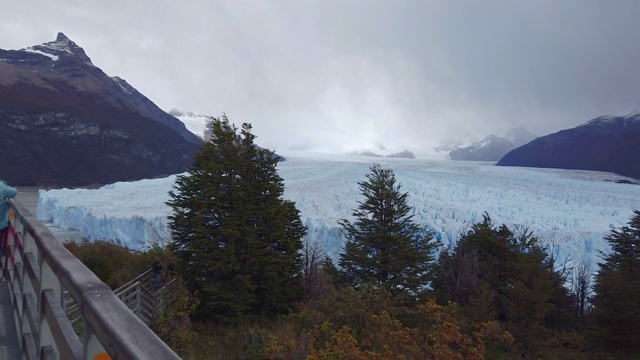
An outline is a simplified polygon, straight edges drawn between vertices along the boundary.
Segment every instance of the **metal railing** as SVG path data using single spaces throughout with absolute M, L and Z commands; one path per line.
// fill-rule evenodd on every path
M 177 355 L 160 339 L 94 274 L 76 258 L 19 202 L 11 201 L 9 226 L 7 240 L 3 245 L 2 268 L 4 277 L 9 283 L 14 317 L 23 359 L 143 359 L 180 359 Z M 66 315 L 65 291 L 77 305 L 81 316 L 79 322 L 73 327 Z

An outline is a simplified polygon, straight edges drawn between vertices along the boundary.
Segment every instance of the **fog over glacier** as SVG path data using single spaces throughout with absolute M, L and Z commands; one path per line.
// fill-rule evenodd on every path
M 627 223 L 640 203 L 640 186 L 614 182 L 625 178 L 613 174 L 570 170 L 500 167 L 485 162 L 463 162 L 429 159 L 389 159 L 290 151 L 281 153 L 288 159 L 277 166 L 285 182 L 285 198 L 295 201 L 311 238 L 318 238 L 331 256 L 337 257 L 343 242 L 338 220 L 350 217 L 360 198 L 357 182 L 364 180 L 373 160 L 394 171 L 403 191 L 408 191 L 415 221 L 450 246 L 474 223 L 481 221 L 484 212 L 488 213 L 496 225 L 503 224 L 527 228 L 543 239 L 559 243 L 560 255 L 590 259 L 593 265 L 598 261 L 598 250 L 608 251 L 604 238 L 610 231 L 610 225 L 618 227 Z M 171 211 L 165 203 L 174 184 L 175 176 L 165 178 L 112 184 L 98 189 L 76 189 L 40 190 L 37 218 L 61 228 L 78 229 L 86 238 L 118 241 L 133 248 L 144 248 L 156 243 L 164 245 L 171 239 L 166 220 Z

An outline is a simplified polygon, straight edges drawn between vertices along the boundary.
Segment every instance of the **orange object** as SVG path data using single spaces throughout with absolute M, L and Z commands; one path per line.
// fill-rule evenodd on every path
M 110 360 L 112 359 L 105 351 L 94 356 L 93 360 Z

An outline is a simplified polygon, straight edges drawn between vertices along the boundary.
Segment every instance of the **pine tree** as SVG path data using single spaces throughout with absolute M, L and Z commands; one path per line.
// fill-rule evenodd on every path
M 375 163 L 366 177 L 367 181 L 359 182 L 360 192 L 364 198 L 352 215 L 356 219 L 352 222 L 344 219 L 340 221 L 346 240 L 344 250 L 339 259 L 340 273 L 347 283 L 356 288 L 363 283 L 371 284 L 376 287 L 385 287 L 393 293 L 415 293 L 427 284 L 434 257 L 433 253 L 438 244 L 434 242 L 431 233 L 422 230 L 412 221 L 411 208 L 407 203 L 408 193 L 401 193 L 401 185 L 396 185 L 394 172 Z
M 201 320 L 227 320 L 243 314 L 256 314 L 261 315 L 286 311 L 299 299 L 302 290 L 300 249 L 306 230 L 293 203 L 282 199 L 284 189 L 283 180 L 276 172 L 277 158 L 273 152 L 256 147 L 250 124 L 243 124 L 240 131 L 224 117 L 211 122 L 212 138 L 195 157 L 194 163 L 186 175 L 178 175 L 168 203 L 173 212 L 169 219 L 173 240 L 171 247 L 181 260 L 180 268 L 187 286 L 201 300 L 197 313 Z
M 600 268 L 595 277 L 593 305 L 593 318 L 596 328 L 595 334 L 596 339 L 602 341 L 603 345 L 609 349 L 626 350 L 640 350 L 640 344 L 638 340 L 640 336 L 640 211 L 636 210 L 628 225 L 612 231 L 605 239 L 611 247 L 611 253 L 607 254 L 602 253 L 603 262 L 599 264 Z
M 552 259 L 545 251 L 538 238 L 528 231 L 514 232 L 504 225 L 497 227 L 493 225 L 489 216 L 485 214 L 482 222 L 473 225 L 471 230 L 464 234 L 452 250 L 441 253 L 433 287 L 441 302 L 453 301 L 461 305 L 465 313 L 476 321 L 499 320 L 516 339 L 521 351 L 528 354 L 545 352 L 546 340 L 552 336 L 554 330 L 564 330 L 572 313 L 568 291 L 563 285 L 565 281 L 564 277 L 554 270 Z

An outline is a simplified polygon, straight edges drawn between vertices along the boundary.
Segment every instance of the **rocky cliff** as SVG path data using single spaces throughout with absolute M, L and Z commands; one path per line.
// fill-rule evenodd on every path
M 100 184 L 153 177 L 185 171 L 191 163 L 193 155 L 201 146 L 202 140 L 187 130 L 182 122 L 164 111 L 122 79 L 108 76 L 91 62 L 84 50 L 60 32 L 55 41 L 19 50 L 0 50 L 0 155 L 3 159 L 0 177 L 14 185 L 78 186 L 96 183 Z

